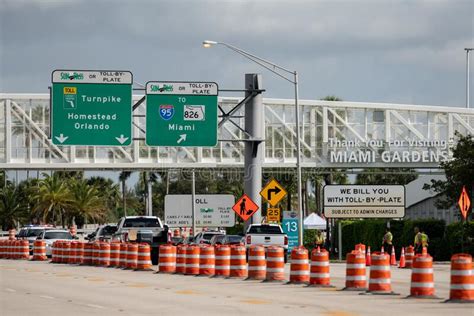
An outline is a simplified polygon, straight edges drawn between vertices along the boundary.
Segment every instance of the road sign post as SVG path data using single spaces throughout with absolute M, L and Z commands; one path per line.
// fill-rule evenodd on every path
M 57 145 L 121 146 L 131 145 L 132 140 L 132 89 L 133 77 L 130 71 L 107 71 L 55 70 L 52 74 L 52 88 L 51 131 L 52 142 Z
M 146 85 L 146 145 L 151 146 L 203 147 L 214 147 L 217 143 L 217 133 L 218 85 L 213 82 L 163 82 L 148 82 Z

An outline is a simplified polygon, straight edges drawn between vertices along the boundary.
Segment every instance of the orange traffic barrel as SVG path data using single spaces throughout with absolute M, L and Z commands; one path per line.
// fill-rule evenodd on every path
M 278 246 L 271 246 L 266 249 L 267 250 L 266 267 L 267 265 L 266 271 L 266 275 L 265 282 L 280 282 L 285 280 L 285 270 L 284 272 L 285 262 L 284 257 L 285 253 L 283 248 Z
M 366 265 L 365 263 L 366 259 L 364 254 L 360 253 L 360 251 L 353 251 L 346 255 L 346 277 L 345 288 L 342 290 L 359 291 L 363 291 L 367 290 L 366 269 Z
M 185 272 L 186 251 L 187 246 L 188 245 L 178 245 L 177 247 L 176 262 L 176 266 L 175 273 L 180 274 L 184 274 Z
M 100 257 L 99 258 L 100 250 L 100 242 L 98 241 L 94 241 L 92 245 L 93 245 L 92 250 L 92 265 L 97 266 L 99 265 L 99 261 Z
M 330 282 L 330 274 L 329 257 L 329 253 L 324 249 L 320 250 L 319 248 L 314 248 L 311 254 L 310 273 L 309 286 L 322 287 L 331 287 Z
M 57 263 L 58 258 L 57 253 L 57 247 L 58 241 L 54 241 L 51 246 L 51 263 Z
M 46 251 L 46 244 L 44 240 L 35 240 L 33 244 L 33 256 L 32 260 L 37 261 L 43 261 L 47 260 Z
M 116 241 L 112 241 L 110 244 L 110 256 L 109 267 L 117 267 L 119 266 L 120 252 L 120 242 Z
M 11 229 L 7 232 L 9 232 L 9 238 L 7 239 L 12 240 L 16 240 L 16 231 L 15 229 Z
M 411 269 L 413 264 L 413 260 L 415 256 L 414 246 L 409 246 L 407 248 L 406 246 L 405 259 L 405 268 L 409 268 Z
M 106 242 L 101 242 L 100 241 L 99 246 L 98 264 L 99 266 L 108 267 L 110 264 L 110 244 Z
M 14 259 L 16 255 L 16 240 L 9 240 L 8 243 L 9 244 L 8 249 L 8 259 Z
M 360 251 L 361 253 L 365 254 L 366 250 L 366 248 L 365 244 L 360 243 L 355 245 L 355 249 L 356 251 Z
M 176 247 L 170 244 L 162 244 L 159 248 L 158 272 L 163 273 L 175 273 L 176 271 Z
M 82 264 L 84 255 L 84 248 L 85 244 L 82 242 L 78 242 L 76 246 L 76 258 L 75 263 L 78 264 Z
M 93 255 L 93 244 L 91 243 L 85 243 L 84 246 L 83 257 L 82 261 L 82 265 L 92 265 Z
M 151 255 L 151 249 L 149 244 L 145 243 L 139 243 L 138 246 L 137 266 L 134 270 L 147 271 L 151 270 L 152 266 Z
M 6 258 L 5 257 L 5 247 L 6 245 L 5 240 L 0 240 L 0 259 Z
M 294 247 L 291 252 L 291 256 L 290 277 L 289 284 L 308 284 L 310 277 L 310 271 L 308 256 L 308 251 L 305 247 L 302 246 L 298 247 Z
M 247 268 L 246 255 L 246 250 L 245 246 L 241 245 L 231 245 L 230 267 L 230 271 L 229 278 L 246 278 L 248 274 Z
M 61 263 L 68 263 L 68 262 L 70 255 L 70 249 L 71 245 L 70 242 L 64 241 L 62 245 L 62 252 Z
M 199 261 L 199 275 L 202 276 L 213 276 L 215 273 L 215 251 L 213 246 L 203 245 L 200 250 Z
M 413 263 L 411 279 L 411 285 L 409 298 L 437 298 L 434 294 L 435 292 L 433 270 L 433 258 L 428 255 L 419 255 L 419 254 L 414 257 Z
M 454 254 L 451 259 L 451 271 L 450 292 L 450 296 L 447 302 L 451 302 L 474 303 L 474 278 L 472 258 L 471 254 Z
M 122 268 L 126 268 L 127 266 L 127 260 L 128 248 L 128 244 L 126 243 L 121 243 L 120 246 L 119 264 L 118 267 Z
M 70 244 L 69 258 L 68 258 L 67 262 L 70 264 L 75 264 L 76 262 L 76 256 L 77 246 L 78 242 L 76 241 L 72 241 Z
M 15 240 L 13 244 L 14 246 L 13 255 L 13 259 L 19 259 L 20 257 L 21 241 L 19 240 Z
M 185 248 L 186 249 L 185 256 L 185 269 L 184 274 L 187 275 L 198 275 L 199 273 L 199 263 L 200 249 L 198 246 L 190 245 Z
M 263 246 L 253 245 L 249 247 L 248 262 L 248 276 L 247 280 L 265 280 L 266 276 L 266 270 L 265 249 Z
M 220 245 L 215 247 L 215 273 L 214 277 L 228 277 L 230 274 L 231 252 L 231 248 L 227 245 Z
M 138 244 L 134 243 L 128 243 L 127 248 L 127 264 L 126 268 L 129 269 L 135 269 L 137 268 L 138 254 Z
M 376 294 L 394 294 L 391 288 L 391 284 L 390 255 L 385 253 L 374 252 L 371 257 L 372 263 L 370 270 L 369 279 L 369 287 L 367 293 Z

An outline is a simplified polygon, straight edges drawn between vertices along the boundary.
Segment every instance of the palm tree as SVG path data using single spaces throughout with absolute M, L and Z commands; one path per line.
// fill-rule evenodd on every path
M 72 200 L 71 193 L 69 190 L 67 181 L 60 177 L 58 173 L 54 173 L 50 176 L 44 173 L 42 174 L 45 178 L 40 181 L 39 186 L 34 195 L 34 200 L 36 204 L 33 210 L 36 213 L 42 216 L 44 223 L 51 219 L 54 225 L 59 217 L 64 228 L 65 224 L 66 212 L 71 209 Z
M 15 222 L 20 216 L 24 215 L 27 211 L 27 204 L 21 197 L 16 187 L 12 185 L 8 185 L 0 189 L 0 216 L 1 226 L 3 230 L 9 229 L 15 227 Z
M 69 187 L 72 199 L 71 207 L 72 215 L 85 219 L 84 222 L 90 220 L 94 222 L 102 222 L 107 216 L 107 201 L 101 194 L 96 185 L 88 185 L 87 180 L 81 179 L 75 180 L 70 183 Z
M 126 183 L 127 179 L 131 176 L 131 172 L 129 171 L 122 171 L 119 176 L 119 180 L 121 181 L 122 186 L 122 202 L 123 206 L 124 216 L 127 216 L 127 212 L 126 208 L 127 206 L 126 199 L 127 201 L 126 194 L 127 190 L 126 187 Z

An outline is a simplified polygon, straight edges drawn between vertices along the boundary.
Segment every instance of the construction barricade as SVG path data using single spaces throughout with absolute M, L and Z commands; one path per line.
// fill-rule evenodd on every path
M 296 247 L 292 249 L 291 254 L 290 279 L 288 283 L 291 284 L 308 284 L 310 277 L 310 270 L 308 256 L 308 251 L 305 247 L 299 246 L 301 247 Z
M 175 273 L 176 271 L 176 250 L 177 250 L 175 246 L 168 244 L 162 244 L 159 248 L 158 272 L 161 273 Z
M 319 246 L 318 248 L 313 249 L 311 254 L 310 273 L 309 286 L 320 287 L 331 287 L 330 282 L 330 274 L 329 257 L 329 253 L 324 249 L 320 250 Z
M 76 260 L 77 244 L 79 243 L 76 241 L 72 241 L 70 244 L 69 258 L 67 260 L 68 263 L 71 264 L 75 264 Z
M 29 244 L 28 240 L 21 240 L 20 242 L 19 240 L 18 258 L 16 259 L 27 260 L 29 259 Z
M 6 240 L 0 240 L 0 259 L 1 259 L 5 258 L 6 254 L 5 248 L 6 244 Z
M 213 246 L 212 246 L 205 245 L 200 247 L 199 266 L 199 275 L 202 276 L 213 276 L 215 273 L 215 250 Z
M 70 255 L 70 250 L 71 246 L 70 242 L 64 241 L 62 244 L 62 252 L 61 263 L 68 263 L 68 262 Z
M 138 271 L 148 271 L 152 270 L 151 251 L 150 245 L 146 243 L 140 243 L 139 242 L 138 247 L 137 266 L 135 270 Z
M 405 259 L 405 268 L 407 268 L 411 269 L 413 264 L 413 260 L 415 256 L 414 246 L 409 246 L 407 248 L 406 246 Z
M 445 302 L 464 303 L 474 303 L 474 278 L 472 258 L 471 254 L 454 254 L 451 259 L 451 269 L 450 292 L 449 300 Z
M 128 245 L 127 243 L 126 243 L 121 243 L 120 246 L 119 263 L 118 267 L 121 268 L 126 268 L 127 266 Z
M 231 249 L 229 246 L 225 245 L 220 245 L 215 248 L 215 273 L 214 277 L 227 277 L 230 275 L 231 255 Z
M 285 275 L 284 270 L 285 264 L 284 257 L 285 253 L 283 248 L 278 246 L 271 246 L 266 249 L 267 251 L 267 257 L 266 261 L 267 265 L 265 282 L 281 282 L 285 281 Z
M 266 276 L 266 270 L 265 249 L 263 246 L 253 245 L 249 247 L 248 260 L 248 275 L 247 280 L 265 280 Z
M 76 246 L 76 257 L 75 264 L 82 264 L 83 260 L 84 252 L 85 243 L 81 242 L 78 242 Z
M 428 255 L 416 255 L 413 260 L 410 294 L 407 298 L 437 298 L 435 295 L 434 279 L 433 272 L 433 258 Z
M 93 244 L 91 243 L 85 243 L 84 246 L 83 257 L 81 265 L 92 265 L 93 253 Z
M 180 245 L 177 247 L 176 264 L 176 268 L 175 273 L 180 274 L 184 274 L 185 272 L 186 252 L 187 245 Z
M 185 267 L 184 274 L 187 275 L 199 275 L 199 266 L 200 246 L 188 245 L 185 249 Z
M 100 249 L 100 242 L 98 241 L 94 241 L 92 245 L 93 245 L 92 250 L 92 265 L 97 266 L 99 265 Z
M 230 271 L 229 278 L 246 278 L 248 274 L 247 268 L 246 255 L 246 250 L 245 246 L 241 245 L 231 245 L 230 267 Z
M 367 293 L 371 294 L 388 295 L 398 295 L 391 290 L 391 283 L 390 257 L 387 253 L 373 252 L 372 257 L 371 256 L 372 264 L 370 268 L 369 281 L 369 285 Z
M 100 241 L 99 246 L 98 265 L 104 267 L 108 267 L 110 264 L 110 244 L 106 242 L 101 242 Z
M 363 291 L 367 290 L 366 267 L 365 261 L 366 261 L 365 255 L 357 251 L 353 251 L 346 255 L 346 279 L 345 286 L 342 290 L 357 291 Z
M 138 244 L 134 243 L 128 243 L 127 248 L 127 255 L 126 259 L 127 261 L 126 265 L 126 269 L 135 269 L 137 268 L 138 254 Z
M 120 253 L 120 242 L 116 241 L 112 241 L 110 244 L 110 254 L 109 267 L 119 267 Z
M 32 260 L 35 261 L 43 261 L 47 260 L 46 251 L 46 244 L 44 240 L 35 240 L 33 246 L 33 256 Z

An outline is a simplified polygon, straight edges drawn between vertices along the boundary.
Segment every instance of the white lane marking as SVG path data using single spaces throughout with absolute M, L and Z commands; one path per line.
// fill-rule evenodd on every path
M 39 297 L 47 299 L 54 299 L 54 297 L 46 295 L 40 295 Z
M 16 290 L 9 288 L 5 288 L 5 291 L 10 292 L 16 292 Z
M 99 305 L 91 304 L 87 304 L 85 305 L 89 307 L 103 309 L 104 307 Z

